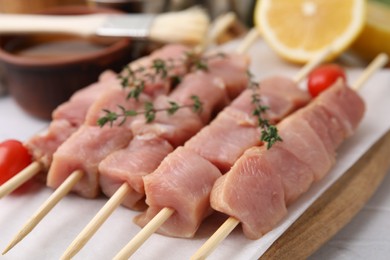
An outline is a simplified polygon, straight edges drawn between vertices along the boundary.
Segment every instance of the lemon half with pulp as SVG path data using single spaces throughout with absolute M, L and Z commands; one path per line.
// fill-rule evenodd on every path
M 332 55 L 329 59 L 335 57 L 348 48 L 357 37 L 361 31 L 365 22 L 366 4 L 365 0 L 263 0 L 259 0 L 256 6 L 254 16 L 256 26 L 261 32 L 266 42 L 280 55 L 288 60 L 299 63 L 306 63 L 330 45 L 332 49 Z

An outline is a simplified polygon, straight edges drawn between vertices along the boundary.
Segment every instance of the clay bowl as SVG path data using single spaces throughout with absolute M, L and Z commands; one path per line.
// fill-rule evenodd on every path
M 119 71 L 131 60 L 132 50 L 129 39 L 118 39 L 102 43 L 67 35 L 37 35 L 16 35 L 0 36 L 0 71 L 10 94 L 22 108 L 30 115 L 43 119 L 50 119 L 52 111 L 60 104 L 67 100 L 77 90 L 97 81 L 100 74 L 105 70 L 110 69 L 114 71 Z M 61 15 L 74 14 L 105 13 L 118 12 L 112 9 L 81 6 L 54 8 L 44 13 Z

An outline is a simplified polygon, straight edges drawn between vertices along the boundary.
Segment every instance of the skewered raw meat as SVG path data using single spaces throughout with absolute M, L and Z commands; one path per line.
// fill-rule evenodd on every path
M 65 102 L 53 111 L 53 120 L 48 130 L 44 133 L 36 135 L 29 140 L 26 145 L 35 160 L 41 162 L 45 170 L 47 171 L 52 161 L 52 155 L 63 142 L 74 132 L 78 129 L 80 125 L 84 122 L 87 111 L 93 102 L 108 88 L 113 85 L 118 87 L 119 83 L 116 74 L 110 71 L 106 71 L 99 77 L 99 81 L 73 94 L 69 101 Z M 165 46 L 165 47 L 154 52 L 149 56 L 144 57 L 131 63 L 130 66 L 134 70 L 141 67 L 147 67 L 151 65 L 152 60 L 168 58 L 173 59 L 183 59 L 183 53 L 190 49 L 186 46 L 175 44 Z M 165 85 L 161 87 L 162 83 L 156 79 L 156 83 L 145 85 L 145 92 L 153 95 L 152 91 L 155 87 L 156 95 L 167 90 Z M 123 70 L 122 74 L 125 76 L 128 72 Z M 171 71 L 178 73 L 177 69 Z M 97 119 L 92 117 L 90 120 Z
M 191 111 L 191 109 L 181 109 L 176 112 L 174 116 L 168 116 L 164 113 L 158 113 L 152 125 L 145 122 L 144 116 L 126 121 L 123 128 L 130 132 L 130 128 L 134 134 L 138 134 L 153 133 L 168 140 L 173 145 L 177 145 L 181 144 L 204 126 L 202 119 L 208 120 L 215 107 L 220 106 L 227 99 L 223 82 L 203 72 L 198 72 L 191 73 L 188 80 L 185 78 L 181 84 L 173 91 L 172 98 L 164 95 L 159 95 L 154 103 L 155 108 L 169 105 L 168 101 L 171 99 L 176 103 L 183 102 L 185 106 L 191 95 L 197 95 L 203 98 L 205 109 L 200 113 L 201 117 Z M 96 134 L 93 139 L 89 139 L 87 143 L 76 138 L 70 139 L 60 146 L 54 155 L 52 165 L 48 174 L 47 181 L 48 186 L 54 188 L 58 187 L 72 172 L 70 170 L 82 169 L 85 175 L 75 187 L 73 190 L 84 197 L 92 198 L 97 196 L 99 189 L 97 180 L 99 175 L 98 165 L 105 157 L 119 149 L 127 146 L 131 139 L 130 134 L 128 139 L 124 139 L 122 146 L 116 145 L 111 146 L 107 143 L 101 142 Z M 144 104 L 151 101 L 148 95 L 143 93 L 136 99 L 127 100 L 127 95 L 122 88 L 110 88 L 91 106 L 86 117 L 85 126 L 81 128 L 75 133 L 81 138 L 85 138 L 86 134 L 80 133 L 80 131 L 95 132 L 97 118 L 101 118 L 103 109 L 108 109 L 120 113 L 122 109 L 137 111 L 143 109 Z M 89 162 L 86 157 L 86 150 L 79 154 L 76 149 L 79 145 L 78 141 L 87 147 L 91 147 L 100 146 L 104 153 L 93 151 L 88 152 Z M 112 129 L 113 141 L 117 133 Z M 107 145 L 111 150 L 104 149 L 104 145 Z M 84 190 L 79 187 L 86 187 L 90 187 Z M 155 89 L 160 92 L 160 87 Z M 87 165 L 82 166 L 83 162 Z M 167 83 L 161 82 L 166 85 Z
M 143 209 L 143 204 L 138 202 L 144 198 L 144 185 L 142 177 L 155 170 L 166 155 L 172 152 L 174 149 L 166 140 L 159 137 L 154 134 L 136 135 L 128 146 L 124 149 L 119 150 L 109 155 L 99 164 L 100 180 L 100 185 L 104 194 L 110 196 L 115 193 L 124 182 L 131 183 L 132 189 L 123 202 L 123 205 L 135 209 Z
M 185 146 L 193 150 L 217 166 L 223 172 L 228 171 L 237 158 L 249 147 L 259 145 L 261 142 L 259 138 L 261 131 L 258 127 L 257 119 L 252 115 L 253 111 L 252 99 L 253 91 L 249 88 L 239 96 L 232 104 L 219 114 L 209 127 L 202 129 L 195 138 L 190 139 Z M 258 92 L 261 97 L 262 103 L 269 108 L 264 116 L 274 123 L 275 123 L 297 109 L 307 104 L 310 99 L 309 95 L 305 92 L 299 90 L 294 82 L 287 78 L 279 77 L 271 77 L 262 81 Z
M 52 155 L 63 142 L 73 133 L 77 130 L 84 120 L 88 109 L 92 103 L 107 87 L 116 76 L 113 72 L 107 71 L 102 74 L 98 82 L 80 90 L 73 94 L 70 100 L 57 107 L 53 112 L 53 120 L 45 132 L 34 136 L 29 140 L 25 144 L 33 156 L 34 160 L 42 163 L 42 165 L 47 171 L 52 161 Z
M 309 188 L 312 183 L 324 177 L 334 163 L 335 150 L 343 140 L 352 134 L 363 117 L 365 107 L 362 99 L 352 90 L 339 81 L 320 95 L 310 104 L 280 123 L 278 127 L 283 141 L 274 145 L 270 150 L 260 147 L 249 149 L 234 165 L 231 170 L 216 182 L 211 195 L 211 204 L 213 208 L 236 218 L 242 223 L 244 233 L 248 238 L 257 239 L 274 227 L 286 214 L 286 207 Z M 321 125 L 328 126 L 324 129 L 320 128 Z M 317 117 L 312 115 L 321 115 Z
M 165 158 L 155 172 L 144 177 L 145 190 L 147 199 L 146 201 L 149 207 L 146 211 L 135 218 L 135 222 L 141 226 L 146 225 L 158 212 L 164 206 L 175 209 L 175 225 L 164 223 L 158 231 L 161 234 L 178 237 L 187 237 L 191 236 L 195 233 L 201 222 L 210 213 L 210 205 L 205 206 L 203 197 L 198 197 L 196 193 L 192 195 L 191 208 L 187 206 L 188 202 L 184 198 L 180 192 L 188 193 L 190 191 L 184 191 L 179 187 L 187 185 L 190 181 L 192 185 L 202 187 L 202 195 L 212 191 L 208 189 L 214 185 L 206 181 L 214 181 L 207 177 L 208 171 L 194 171 L 191 176 L 186 179 L 174 179 L 170 177 L 173 175 L 188 175 L 180 167 L 176 168 L 176 163 L 179 159 L 184 160 L 181 164 L 186 164 L 189 159 L 179 153 L 182 151 L 190 151 L 195 154 L 201 155 L 198 160 L 203 160 L 210 161 L 202 155 L 209 152 L 198 152 L 213 149 L 217 151 L 213 154 L 225 153 L 223 148 L 235 150 L 231 153 L 237 157 L 246 149 L 261 142 L 259 140 L 260 134 L 257 123 L 252 117 L 254 107 L 251 102 L 241 102 L 251 96 L 247 92 L 243 92 L 239 97 L 216 118 L 216 120 L 185 144 L 184 149 L 177 151 Z M 280 81 L 284 81 L 288 82 L 285 93 L 290 93 L 285 95 L 281 103 L 290 102 L 289 109 L 279 109 L 280 105 L 276 102 L 269 102 L 269 106 L 273 104 L 278 110 L 274 111 L 272 105 L 269 110 L 275 115 L 273 119 L 277 122 L 293 110 L 297 109 L 309 101 L 308 95 L 289 80 L 278 78 L 272 78 L 266 85 L 278 85 Z M 171 182 L 175 184 L 176 190 L 170 192 L 175 194 L 175 203 L 163 204 L 172 199 L 167 196 L 161 196 L 158 191 L 162 189 L 159 185 L 163 180 L 167 175 L 165 182 Z M 242 140 L 245 140 L 248 133 L 252 139 L 250 142 L 237 143 L 230 145 L 231 140 L 225 140 L 226 136 L 233 135 Z M 272 89 L 270 86 L 263 94 L 260 86 L 260 93 L 262 98 L 270 100 L 277 94 L 272 94 Z M 185 223 L 187 216 L 197 216 L 197 219 L 187 223 L 185 229 L 182 226 L 181 217 Z M 230 117 L 229 125 L 220 125 L 227 122 L 224 118 L 232 115 L 231 111 L 235 111 L 235 117 Z M 209 142 L 219 143 L 220 147 L 208 146 Z M 214 134 L 206 137 L 206 133 L 218 133 L 218 129 L 223 132 L 220 134 Z M 276 117 L 277 111 L 282 113 Z M 281 91 L 277 87 L 274 91 Z M 196 163 L 192 160 L 191 164 Z M 195 150 L 194 147 L 200 147 Z M 183 200 L 179 200 L 182 196 Z M 242 136 L 246 137 L 241 139 Z
M 143 93 L 136 99 L 127 100 L 126 90 L 121 87 L 119 80 L 116 81 L 116 85 L 106 89 L 98 99 L 93 102 L 89 109 L 83 126 L 62 144 L 53 155 L 53 160 L 47 178 L 47 185 L 53 188 L 57 188 L 74 170 L 78 169 L 83 170 L 86 174 L 74 188 L 74 191 L 85 197 L 90 198 L 96 197 L 100 191 L 98 184 L 98 163 L 110 153 L 127 145 L 133 136 L 128 127 L 112 127 L 106 126 L 101 132 L 102 138 L 98 137 L 100 128 L 97 124 L 97 119 L 101 117 L 104 109 L 120 110 L 119 105 L 126 109 L 138 110 L 143 107 L 144 103 L 162 92 L 168 91 L 167 86 L 167 82 L 157 78 L 153 80 L 148 76 L 141 74 L 148 80 L 145 84 L 145 90 L 149 95 Z M 182 59 L 187 48 L 179 45 L 168 45 L 149 56 L 131 65 L 139 69 L 141 65 L 149 67 L 158 59 L 166 57 Z M 186 71 L 183 68 L 177 69 L 173 67 L 171 71 L 183 73 Z M 119 144 L 116 135 L 121 132 L 123 136 Z M 88 138 L 89 134 L 95 138 Z M 100 150 L 94 150 L 97 146 Z M 141 73 L 148 73 L 142 70 Z M 83 147 L 79 148 L 82 143 Z
M 201 222 L 198 220 L 203 218 L 211 213 L 209 205 L 209 195 L 212 185 L 221 174 L 219 170 L 212 164 L 194 152 L 184 147 L 179 147 L 165 158 L 163 162 L 170 162 L 168 163 L 162 163 L 152 175 L 147 175 L 144 179 L 146 191 L 148 195 L 146 202 L 150 206 L 147 211 L 136 220 L 139 223 L 146 224 L 148 220 L 154 217 L 162 208 L 167 207 L 175 208 L 176 211 L 159 231 L 164 234 L 170 233 L 172 229 L 180 230 L 180 237 L 192 237 Z M 192 178 L 197 175 L 196 179 Z M 203 173 L 200 177 L 199 173 Z
M 232 97 L 247 86 L 248 82 L 247 68 L 249 64 L 245 55 L 226 55 L 220 56 L 214 56 L 207 65 L 208 70 L 206 72 L 200 71 L 187 75 L 179 86 L 172 93 L 169 98 L 182 105 L 189 105 L 194 102 L 189 98 L 193 95 L 197 95 L 203 104 L 200 118 L 188 109 L 177 111 L 173 116 L 159 113 L 153 123 L 149 124 L 145 123 L 145 119 L 142 117 L 132 123 L 132 130 L 135 135 L 153 134 L 152 138 L 159 145 L 163 145 L 160 138 L 166 140 L 172 145 L 172 149 L 183 144 L 187 140 L 198 132 L 204 125 L 208 123 L 215 113 L 221 110 L 229 101 L 229 92 Z M 139 202 L 144 196 L 143 184 L 142 177 L 154 171 L 166 155 L 172 151 L 162 148 L 166 152 L 165 156 L 156 149 L 148 149 L 150 143 L 146 141 L 144 149 L 137 144 L 137 149 L 148 155 L 144 158 L 140 158 L 136 153 L 131 142 L 127 148 L 113 153 L 103 160 L 99 167 L 101 175 L 100 184 L 104 193 L 110 198 L 124 181 L 128 183 L 132 190 L 128 194 L 123 204 L 127 207 L 134 209 L 139 209 Z M 163 106 L 167 103 L 164 96 L 156 99 L 156 107 Z M 221 69 L 212 69 L 215 67 L 225 67 L 228 73 L 223 74 Z M 127 163 L 118 163 L 127 155 Z M 230 92 L 225 86 L 224 82 L 229 81 Z M 218 72 L 218 77 L 212 74 L 212 70 Z M 215 58 L 219 61 L 210 64 Z M 231 80 L 234 75 L 236 80 Z M 224 63 L 218 62 L 223 59 Z M 139 143 L 139 139 L 135 142 Z
M 181 84 L 168 96 L 161 96 L 156 99 L 154 107 L 159 108 L 167 107 L 169 101 L 173 101 L 179 104 L 189 106 L 194 103 L 190 96 L 198 96 L 202 103 L 202 110 L 198 113 L 194 113 L 190 107 L 176 111 L 174 115 L 170 115 L 167 113 L 157 113 L 155 120 L 151 123 L 147 123 L 143 115 L 134 120 L 131 125 L 131 129 L 135 135 L 150 133 L 154 133 L 170 142 L 175 147 L 182 144 L 201 129 L 204 125 L 210 121 L 212 114 L 228 103 L 225 86 L 223 81 L 208 73 L 197 71 L 186 76 Z

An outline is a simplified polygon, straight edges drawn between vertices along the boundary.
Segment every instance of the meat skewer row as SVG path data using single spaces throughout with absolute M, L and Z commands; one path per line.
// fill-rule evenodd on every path
M 226 109 L 210 124 L 184 145 L 164 159 L 157 170 L 144 178 L 147 197 L 148 209 L 141 217 L 137 217 L 136 222 L 144 227 L 117 256 L 117 259 L 127 258 L 135 252 L 150 235 L 159 229 L 159 233 L 172 236 L 191 237 L 196 231 L 202 219 L 210 214 L 207 204 L 208 194 L 211 190 L 211 184 L 222 173 L 216 168 L 216 164 L 223 171 L 227 163 L 224 157 L 225 163 L 218 164 L 208 158 L 204 158 L 209 148 L 207 144 L 209 139 L 212 144 L 215 139 L 220 139 L 216 143 L 225 141 L 224 137 L 239 136 L 237 129 L 241 129 L 245 133 L 240 136 L 236 147 L 232 146 L 228 149 L 236 150 L 231 154 L 239 154 L 242 137 L 249 135 L 251 140 L 250 142 L 244 140 L 246 146 L 258 145 L 260 132 L 256 123 L 250 123 L 254 119 L 250 117 L 254 110 L 251 101 L 251 91 L 244 93 L 232 104 L 231 108 Z M 309 101 L 308 94 L 298 89 L 295 83 L 286 79 L 279 79 L 284 83 L 273 85 L 271 79 L 261 83 L 265 93 L 270 93 L 271 88 L 281 89 L 285 84 L 284 90 L 290 90 L 286 93 L 295 93 L 291 99 L 287 98 L 282 103 L 290 103 L 290 112 Z M 176 227 L 181 230 L 179 234 L 170 233 L 171 228 L 177 224 L 177 215 L 163 227 L 160 226 L 172 216 L 176 203 L 185 204 L 184 217 L 187 226 L 181 224 Z M 270 114 L 289 113 L 288 110 L 280 109 L 272 104 L 272 100 L 283 100 L 283 95 L 274 97 L 265 95 L 265 99 L 270 99 Z M 196 176 L 190 187 L 186 184 L 173 187 L 166 181 L 176 184 L 185 178 L 189 179 L 196 172 L 203 172 L 205 176 Z M 315 60 L 306 66 L 303 70 L 308 71 L 319 63 L 329 54 L 329 49 Z M 213 135 L 207 140 L 203 137 L 205 132 L 219 132 L 221 124 L 229 124 L 229 129 L 225 129 L 219 136 Z M 191 198 L 186 203 L 178 202 L 179 196 L 174 192 L 176 190 L 185 189 L 188 196 L 180 196 L 184 198 Z M 205 146 L 205 154 L 200 153 L 192 144 L 199 143 L 200 147 Z M 162 196 L 162 192 L 168 192 L 168 197 L 177 198 L 170 202 Z M 161 176 L 154 179 L 160 179 L 161 185 L 154 181 L 148 182 L 154 176 Z M 151 189 L 159 190 L 150 198 Z M 224 118 L 232 118 L 232 114 L 234 119 L 227 122 Z M 172 165 L 177 165 L 178 170 L 172 169 Z M 157 197 L 161 198 L 160 202 L 153 201 Z M 296 100 L 295 109 L 291 104 Z
M 76 172 L 71 179 L 67 179 L 64 185 L 58 189 L 53 194 L 29 221 L 18 235 L 12 241 L 5 251 L 6 252 L 10 249 L 33 229 L 39 222 L 61 198 L 67 194 L 76 180 L 80 178 L 81 172 Z M 111 102 L 107 103 L 107 98 L 102 98 L 104 99 L 97 100 L 91 107 L 88 112 L 86 123 L 93 126 L 102 110 L 106 105 L 113 104 L 117 105 L 119 103 Z M 114 89 L 116 90 L 110 89 L 105 94 L 117 99 L 120 98 L 120 102 L 125 102 L 123 94 L 119 88 Z M 130 138 L 129 131 L 121 131 L 122 134 L 117 134 L 118 130 L 112 134 L 104 134 L 109 137 L 109 139 L 123 136 Z M 232 21 L 231 16 L 229 20 L 224 19 L 224 24 L 219 26 L 219 33 L 222 33 L 224 29 L 228 27 Z M 143 58 L 136 64 L 147 64 L 149 59 Z M 160 55 L 159 59 L 165 58 L 165 59 L 169 57 L 167 52 L 162 52 L 163 55 Z M 157 88 L 155 87 L 150 89 L 148 93 L 153 91 L 155 89 L 159 90 L 164 89 L 169 89 L 166 87 L 161 87 Z M 88 127 L 86 127 L 77 131 L 83 133 L 83 129 L 88 129 L 84 132 L 90 134 Z M 176 53 L 182 56 L 185 51 L 188 51 L 188 48 Z M 97 127 L 89 127 L 92 128 L 92 134 L 96 134 Z M 218 32 L 214 31 L 214 36 L 218 36 Z M 180 75 L 183 73 L 177 73 L 174 75 Z M 123 108 L 129 105 L 123 104 Z M 154 84 L 157 85 L 155 81 L 153 81 Z M 177 70 L 176 66 L 174 70 Z M 75 138 L 73 135 L 71 138 Z
M 106 106 L 110 98 L 117 98 L 121 99 L 121 102 L 126 103 L 125 92 L 120 88 L 118 81 L 116 86 L 108 88 L 104 92 L 89 108 L 88 115 L 85 116 L 87 124 L 91 126 L 90 128 L 85 126 L 82 130 L 78 129 L 70 138 L 74 138 L 74 134 L 79 133 L 84 133 L 83 129 L 101 130 L 98 126 L 92 127 L 96 124 L 96 120 L 100 115 L 102 106 Z M 56 204 L 62 197 L 70 191 L 70 187 L 65 185 L 72 186 L 72 182 L 80 178 L 81 173 L 79 172 L 71 176 L 74 176 L 64 184 L 65 186 L 60 187 L 46 202 L 29 221 L 26 226 L 28 228 L 21 232 L 19 238 L 21 238 L 29 233 L 38 223 Z M 180 60 L 184 54 L 183 52 L 189 50 L 187 47 L 181 46 L 168 46 L 157 52 L 156 57 L 158 53 L 158 59 L 170 57 L 166 55 L 174 55 Z M 149 88 L 148 93 L 152 94 L 153 87 L 160 92 L 167 88 L 162 80 L 160 85 L 156 82 L 152 82 L 154 86 Z M 148 62 L 148 58 L 142 58 L 138 64 L 142 63 L 144 67 Z M 116 128 L 117 132 L 121 131 L 125 138 L 130 138 L 130 136 L 119 128 Z M 136 105 L 141 102 L 131 102 L 131 105 Z M 143 94 L 143 99 L 147 98 L 146 94 Z M 173 48 L 178 49 L 172 52 Z M 149 62 L 153 62 L 151 58 Z M 170 52 L 166 51 L 170 49 Z M 115 102 L 118 100 L 112 100 Z M 96 134 L 99 131 L 95 131 Z
M 191 124 L 186 127 L 189 116 L 181 117 L 175 115 L 168 117 L 164 116 L 157 120 L 157 124 L 153 123 L 146 125 L 141 122 L 141 129 L 138 123 L 134 122 L 133 133 L 140 133 L 130 143 L 126 148 L 114 152 L 104 159 L 99 165 L 100 175 L 101 173 L 100 181 L 103 191 L 107 195 L 112 197 L 98 213 L 74 241 L 66 251 L 62 258 L 66 259 L 75 255 L 119 205 L 123 202 L 125 206 L 133 209 L 144 196 L 142 181 L 142 175 L 153 172 L 168 153 L 172 152 L 174 148 L 182 144 L 197 132 L 200 128 Z M 186 80 L 197 86 L 200 98 L 205 106 L 205 100 L 220 97 L 221 101 L 225 100 L 227 94 L 230 100 L 234 98 L 247 87 L 249 78 L 247 73 L 249 62 L 248 57 L 238 54 L 230 54 L 214 60 L 210 60 L 208 64 L 208 71 L 204 73 L 198 72 L 184 79 L 183 84 Z M 213 88 L 212 82 L 220 82 L 221 80 L 228 83 L 223 95 L 216 93 L 209 93 Z M 243 53 L 257 37 L 257 32 L 253 30 L 248 35 L 241 46 Z M 189 93 L 194 91 L 187 86 L 185 91 Z M 210 117 L 208 115 L 205 121 L 209 121 Z M 114 177 L 114 181 L 108 180 Z M 221 75 L 224 70 L 225 74 Z
M 52 116 L 53 120 L 50 124 L 46 132 L 36 135 L 26 142 L 25 146 L 33 156 L 34 162 L 21 172 L 0 187 L 0 198 L 10 193 L 22 184 L 40 172 L 46 172 L 50 167 L 52 160 L 52 155 L 63 142 L 72 134 L 76 131 L 85 120 L 87 111 L 94 101 L 106 91 L 112 88 L 119 88 L 120 83 L 116 74 L 110 71 L 105 71 L 100 77 L 99 81 L 78 91 L 67 101 L 54 110 Z M 179 45 L 172 44 L 162 49 L 157 50 L 148 57 L 144 57 L 131 63 L 130 66 L 134 69 L 142 65 L 147 67 L 151 66 L 153 60 L 170 57 L 174 59 L 181 59 L 184 51 L 189 51 L 189 48 Z M 157 81 L 152 84 L 147 84 L 145 88 L 147 93 L 154 96 L 169 89 L 163 81 L 157 82 Z M 120 75 L 125 75 L 127 71 L 123 70 Z
M 317 97 L 311 104 L 295 113 L 286 120 L 282 121 L 279 126 L 283 141 L 267 151 L 262 146 L 249 149 L 240 157 L 230 171 L 222 177 L 218 179 L 213 188 L 210 199 L 212 208 L 231 216 L 221 226 L 190 259 L 205 259 L 230 233 L 241 221 L 244 233 L 249 239 L 257 239 L 270 230 L 287 214 L 287 206 L 293 202 L 310 187 L 312 183 L 321 179 L 328 173 L 335 161 L 335 152 L 344 139 L 352 135 L 362 119 L 365 109 L 364 102 L 355 91 L 359 89 L 373 72 L 385 65 L 388 59 L 386 55 L 379 55 L 358 79 L 351 89 L 340 79 Z M 286 160 L 290 163 L 289 167 L 284 167 Z M 240 188 L 245 187 L 245 192 Z
M 45 172 L 48 170 L 52 160 L 52 155 L 61 144 L 84 122 L 87 111 L 92 102 L 97 99 L 108 86 L 106 85 L 113 84 L 115 85 L 119 82 L 112 82 L 108 83 L 108 81 L 116 81 L 117 75 L 110 71 L 105 71 L 100 76 L 99 81 L 88 86 L 80 90 L 73 94 L 70 100 L 59 106 L 53 113 L 53 120 L 45 133 L 39 134 L 28 140 L 25 146 L 33 156 L 34 161 L 19 173 L 0 187 L 0 198 L 9 194 L 40 172 Z M 142 66 L 147 68 L 152 64 L 152 60 L 169 58 L 174 60 L 185 51 L 189 51 L 189 48 L 176 44 L 171 44 L 166 47 L 156 51 L 150 55 L 132 62 L 129 66 L 134 70 Z M 236 21 L 236 17 L 232 12 L 219 16 L 210 27 L 210 31 L 205 43 L 195 47 L 195 52 L 198 53 L 205 47 L 214 43 L 220 35 L 221 35 Z M 144 91 L 154 96 L 163 90 L 168 90 L 159 84 L 164 84 L 161 81 L 152 83 L 148 81 Z M 125 76 L 127 72 L 125 70 L 120 73 L 121 77 Z M 154 91 L 155 86 L 161 91 Z
M 115 78 L 116 76 L 113 72 L 107 71 L 101 74 L 98 82 L 92 84 L 74 93 L 69 100 L 58 107 L 52 114 L 53 120 L 50 124 L 48 129 L 43 133 L 34 136 L 23 145 L 29 150 L 33 157 L 34 161 L 19 173 L 5 183 L 0 188 L 0 199 L 13 191 L 40 172 L 47 171 L 51 163 L 52 155 L 59 145 L 68 137 L 73 133 L 84 120 L 87 109 L 93 101 L 108 85 L 106 82 L 112 80 L 109 78 Z M 73 107 L 77 107 L 78 113 L 69 117 L 68 116 L 67 110 L 73 110 Z
M 125 97 L 125 91 L 116 79 L 114 84 L 107 87 L 99 93 L 99 96 L 88 108 L 84 123 L 77 128 L 69 137 L 61 139 L 62 142 L 58 142 L 58 148 L 51 150 L 45 154 L 47 159 L 49 153 L 53 152 L 53 158 L 50 158 L 51 164 L 47 177 L 49 178 L 51 169 L 54 162 L 55 154 L 66 144 L 81 134 L 89 135 L 102 138 L 114 138 L 114 145 L 119 145 L 123 141 L 129 140 L 132 136 L 131 133 L 123 128 L 117 127 L 111 131 L 107 128 L 100 131 L 100 127 L 96 125 L 96 118 L 98 118 L 101 112 L 101 106 L 109 105 L 105 101 L 107 96 L 117 99 L 115 101 L 122 103 L 124 107 L 133 107 L 141 104 L 141 101 L 132 100 L 128 103 Z M 4 253 L 8 251 L 26 236 L 65 195 L 70 192 L 72 188 L 84 174 L 82 171 L 75 171 L 70 177 L 59 186 L 55 191 L 27 222 L 5 250 Z M 180 60 L 184 54 L 183 52 L 189 49 L 183 46 L 174 46 L 172 45 L 158 51 L 155 54 L 162 58 L 170 53 L 174 54 Z M 153 82 L 153 86 L 148 89 L 148 93 L 152 95 L 162 91 L 168 90 L 165 82 L 161 81 L 161 83 Z M 145 100 L 150 100 L 154 97 L 142 93 L 140 99 Z M 91 197 L 97 194 L 97 188 L 90 190 Z M 148 61 L 147 58 L 142 58 L 141 62 L 146 65 Z M 50 133 L 49 137 L 44 135 L 43 139 L 51 138 L 55 133 Z M 69 106 L 74 106 L 79 107 L 79 105 L 70 103 Z M 55 128 L 55 130 L 62 130 L 62 128 Z M 61 136 L 61 131 L 56 134 Z M 157 90 L 154 94 L 153 89 Z M 152 58 L 149 61 L 152 62 Z

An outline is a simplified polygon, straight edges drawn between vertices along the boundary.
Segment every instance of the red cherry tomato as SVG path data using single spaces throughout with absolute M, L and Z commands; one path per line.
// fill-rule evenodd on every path
M 308 78 L 308 90 L 312 97 L 315 97 L 320 93 L 336 82 L 337 79 L 341 77 L 344 81 L 346 81 L 346 77 L 345 72 L 342 67 L 336 64 L 327 64 L 320 66 L 312 71 L 309 75 Z
M 32 162 L 32 158 L 27 149 L 23 145 L 22 143 L 16 140 L 8 140 L 0 143 L 0 185 L 4 183 L 30 164 Z

